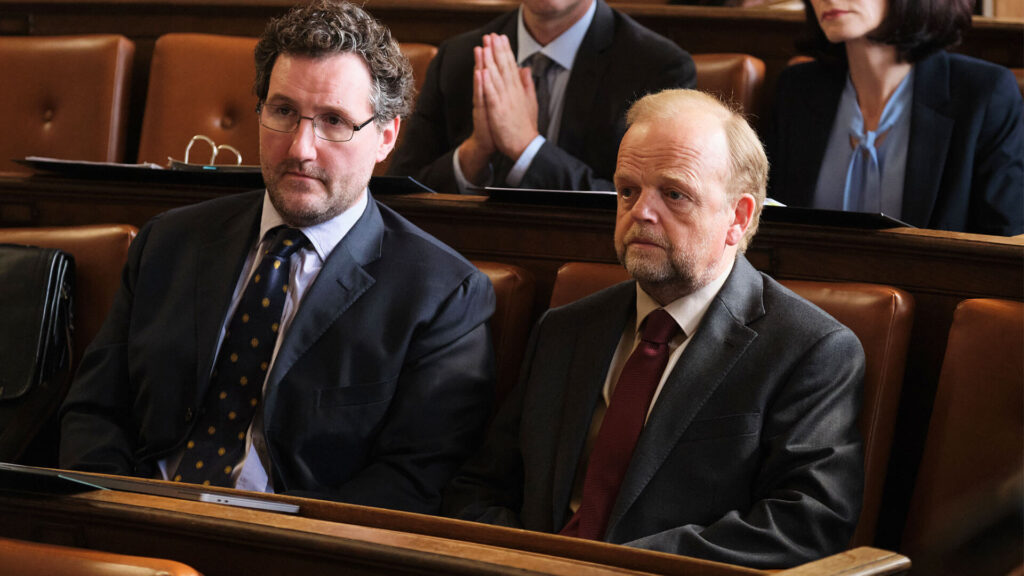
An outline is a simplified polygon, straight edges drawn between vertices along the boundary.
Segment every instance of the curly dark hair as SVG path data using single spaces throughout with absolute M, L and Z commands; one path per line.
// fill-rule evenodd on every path
M 936 52 L 959 44 L 963 33 L 971 26 L 974 0 L 888 0 L 888 11 L 882 23 L 868 35 L 868 39 L 883 44 L 895 46 L 900 60 L 911 63 L 916 62 Z M 819 24 L 810 0 L 804 0 L 806 20 L 803 35 L 797 42 L 797 49 L 801 52 L 826 61 L 846 61 L 845 45 L 830 43 Z
M 361 56 L 369 68 L 372 84 L 370 99 L 376 125 L 382 127 L 396 117 L 409 114 L 414 89 L 411 66 L 388 29 L 359 7 L 344 1 L 330 0 L 315 0 L 307 4 L 297 6 L 281 17 L 272 19 L 261 36 L 255 50 L 256 77 L 254 84 L 254 91 L 261 106 L 267 98 L 271 73 L 278 56 L 284 54 L 316 58 L 335 54 L 352 53 Z

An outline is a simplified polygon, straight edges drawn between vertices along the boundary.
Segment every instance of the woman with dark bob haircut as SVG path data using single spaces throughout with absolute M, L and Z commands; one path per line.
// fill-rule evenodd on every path
M 797 46 L 815 60 L 789 67 L 780 75 L 774 109 L 765 143 L 771 164 L 768 195 L 788 205 L 886 214 L 918 227 L 1003 235 L 1024 234 L 1024 106 L 1014 75 L 1005 68 L 973 58 L 946 52 L 970 25 L 973 0 L 804 0 L 808 34 Z

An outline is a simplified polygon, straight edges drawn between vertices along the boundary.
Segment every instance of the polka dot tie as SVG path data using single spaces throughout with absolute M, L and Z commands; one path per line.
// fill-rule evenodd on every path
M 586 470 L 580 507 L 559 534 L 601 541 L 606 530 L 610 514 L 645 422 L 649 407 L 670 355 L 668 343 L 681 329 L 669 313 L 662 309 L 656 309 L 647 316 L 641 334 L 641 341 L 628 359 L 621 372 L 597 436 Z
M 280 227 L 269 232 L 274 238 L 272 245 L 265 253 L 248 283 L 230 322 L 221 347 L 205 403 L 187 442 L 183 457 L 174 480 L 186 482 L 229 487 L 233 486 L 232 473 L 244 454 L 246 434 L 262 397 L 262 390 L 277 339 L 282 311 L 289 289 L 290 257 L 309 242 L 299 229 Z

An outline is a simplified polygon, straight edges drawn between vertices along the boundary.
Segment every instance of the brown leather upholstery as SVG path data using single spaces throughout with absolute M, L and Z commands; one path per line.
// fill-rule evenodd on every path
M 255 76 L 254 51 L 257 38 L 203 34 L 166 34 L 157 39 L 150 68 L 150 76 L 138 153 L 138 161 L 167 165 L 169 157 L 184 161 L 185 149 L 193 135 L 206 135 L 217 144 L 231 145 L 241 152 L 244 164 L 259 165 L 259 127 L 256 111 L 257 99 L 252 89 Z M 188 161 L 205 165 L 209 162 L 211 151 L 208 143 L 195 142 Z M 217 164 L 234 164 L 234 154 L 223 152 L 217 158 Z
M 1010 68 L 1015 77 L 1020 91 L 1024 98 L 1024 68 Z
M 765 65 L 761 59 L 746 54 L 732 53 L 710 53 L 708 54 L 692 54 L 696 66 L 697 88 L 714 94 L 727 101 L 732 101 L 740 105 L 743 111 L 749 114 L 759 114 L 761 89 L 764 83 Z
M 136 227 L 128 225 L 88 225 L 84 226 L 41 228 L 0 228 L 0 243 L 31 245 L 62 249 L 74 256 L 76 268 L 76 286 L 73 303 L 74 309 L 74 362 L 80 359 L 86 347 L 94 337 L 105 319 L 121 281 L 121 272 L 127 257 L 128 246 L 137 233 Z
M 872 543 L 878 517 L 905 366 L 914 308 L 914 298 L 907 292 L 888 286 L 858 283 L 835 283 L 783 280 L 783 284 L 824 310 L 853 331 L 861 342 L 865 352 L 866 361 L 863 405 L 859 423 L 864 442 L 865 474 L 864 502 L 860 520 L 851 543 L 854 547 Z M 559 269 L 554 285 L 551 307 L 563 305 L 618 282 L 629 279 L 626 271 L 620 265 L 572 262 L 566 264 Z
M 400 49 L 409 60 L 413 70 L 414 84 L 417 96 L 422 86 L 428 66 L 437 51 L 437 47 L 433 45 L 424 43 L 400 43 Z M 392 157 L 390 154 L 386 159 L 375 166 L 374 175 L 385 175 Z M 395 149 L 401 144 L 405 131 L 400 129 L 399 136 Z
M 1020 507 L 1020 477 L 1024 464 L 1024 313 L 1024 303 L 989 298 L 962 301 L 955 311 L 949 334 L 923 454 L 903 535 L 902 550 L 913 558 L 937 542 L 934 535 L 947 527 L 969 523 L 968 515 L 992 512 L 981 509 L 992 504 L 1007 479 L 1017 485 L 1009 508 Z M 1020 544 L 1019 528 L 1012 536 Z
M 851 543 L 852 547 L 872 545 L 879 514 L 904 374 L 915 305 L 913 296 L 902 290 L 888 286 L 862 283 L 838 283 L 783 280 L 782 284 L 820 307 L 854 332 L 864 348 L 866 365 L 865 370 L 862 411 L 858 422 L 864 443 L 865 486 L 861 515 Z
M 484 261 L 473 261 L 475 265 L 489 277 L 494 288 L 496 297 L 496 308 L 491 320 L 491 331 L 495 351 L 497 379 L 495 397 L 495 407 L 500 404 L 517 381 L 531 323 L 535 282 L 532 274 L 526 269 L 508 264 Z
M 117 554 L 92 550 L 10 539 L 0 537 L 0 572 L 8 576 L 50 576 L 62 574 L 80 576 L 199 576 L 199 572 L 183 563 L 161 559 Z
M 0 171 L 31 172 L 9 160 L 32 155 L 91 161 L 123 161 L 125 120 L 134 44 L 124 36 L 111 34 L 49 37 L 0 37 L 0 76 L 3 80 L 3 88 L 0 92 L 0 109 L 6 110 L 3 128 L 0 132 Z

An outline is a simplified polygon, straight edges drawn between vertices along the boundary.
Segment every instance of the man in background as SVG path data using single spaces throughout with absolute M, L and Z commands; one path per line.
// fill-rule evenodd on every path
M 467 193 L 489 186 L 569 190 L 610 190 L 618 144 L 625 131 L 625 113 L 630 104 L 647 93 L 675 87 L 695 86 L 695 66 L 689 55 L 672 42 L 637 24 L 629 17 L 611 9 L 603 0 L 525 0 L 519 10 L 503 15 L 483 27 L 444 42 L 430 66 L 401 147 L 396 152 L 388 171 L 391 175 L 412 176 L 441 193 Z

